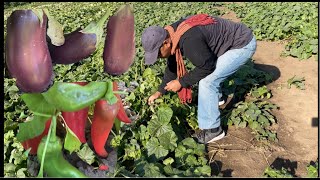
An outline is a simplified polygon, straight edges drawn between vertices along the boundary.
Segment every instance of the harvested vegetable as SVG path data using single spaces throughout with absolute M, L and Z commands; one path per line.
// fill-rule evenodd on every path
M 119 111 L 117 115 L 117 119 L 125 123 L 131 123 L 131 121 L 127 115 L 125 111 L 123 106 L 122 101 L 119 94 L 114 94 L 116 95 L 118 99 Z M 114 81 L 113 84 L 113 91 L 118 91 L 118 86 L 116 81 Z
M 62 117 L 63 117 L 67 125 L 76 136 L 77 136 L 81 143 L 86 143 L 85 130 L 85 128 L 88 116 L 89 108 L 90 107 L 86 107 L 77 111 L 69 112 L 62 111 Z M 88 83 L 86 82 L 75 82 L 73 83 L 78 84 L 84 86 Z
M 117 102 L 117 98 L 115 98 L 115 102 L 110 101 L 105 99 L 113 99 L 113 93 L 112 82 L 108 82 L 108 90 L 104 99 L 102 99 L 98 100 L 95 104 L 93 118 L 91 128 L 91 138 L 94 149 L 97 154 L 102 157 L 107 157 L 108 153 L 105 148 L 104 148 L 110 132 L 113 126 L 114 122 L 119 110 L 119 105 Z
M 106 82 L 91 82 L 84 86 L 77 84 L 61 82 L 55 82 L 53 86 L 46 92 L 42 94 L 45 99 L 51 104 L 55 106 L 58 110 L 70 112 L 77 111 L 89 106 L 101 98 L 105 95 L 107 90 L 107 86 Z
M 133 7 L 129 5 L 122 5 L 114 15 L 110 17 L 107 26 L 107 33 L 105 41 L 105 45 L 103 54 L 104 64 L 104 71 L 109 74 L 114 75 L 120 75 L 128 71 L 129 68 L 133 63 L 135 55 L 135 39 L 134 20 Z
M 11 77 L 16 79 L 16 84 L 20 91 L 27 93 L 39 93 L 47 91 L 52 84 L 54 76 L 51 58 L 46 41 L 46 30 L 48 18 L 42 10 L 16 10 L 9 16 L 7 23 L 7 33 L 5 49 L 5 60 L 7 68 Z
M 110 15 L 109 10 L 98 22 L 92 21 L 87 27 L 82 30 L 78 28 L 78 29 L 70 33 L 65 35 L 65 42 L 62 46 L 57 46 L 50 43 L 49 46 L 50 53 L 52 57 L 52 62 L 58 64 L 70 64 L 78 62 L 90 56 L 97 48 L 101 41 L 104 30 L 103 29 L 105 22 Z
M 37 152 L 37 156 L 38 160 L 41 164 L 40 170 L 38 176 L 42 177 L 43 175 L 43 171 L 50 177 L 86 177 L 85 174 L 72 165 L 65 159 L 64 158 L 62 150 L 62 143 L 60 138 L 56 136 L 56 118 L 55 115 L 52 119 L 52 123 L 47 136 L 44 136 L 41 141 L 38 148 Z M 47 147 L 46 145 L 47 142 Z

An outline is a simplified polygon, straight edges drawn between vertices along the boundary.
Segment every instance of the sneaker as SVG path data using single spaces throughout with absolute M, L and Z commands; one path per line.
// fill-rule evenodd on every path
M 227 99 L 227 97 L 226 96 L 222 96 L 219 100 L 219 106 L 221 106 L 225 104 Z
M 205 144 L 213 142 L 221 139 L 225 136 L 225 132 L 223 131 L 221 127 L 217 127 L 219 128 L 205 129 L 203 130 L 198 133 L 195 133 L 191 136 L 199 143 Z

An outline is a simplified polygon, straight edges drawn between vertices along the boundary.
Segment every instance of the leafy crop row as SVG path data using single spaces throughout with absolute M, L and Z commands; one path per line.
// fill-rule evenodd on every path
M 285 50 L 284 55 L 288 55 L 302 59 L 307 59 L 314 55 L 318 54 L 318 2 L 248 2 L 250 3 L 233 4 L 229 4 L 228 7 L 236 12 L 238 17 L 249 27 L 253 29 L 257 39 L 259 40 L 263 39 L 272 40 L 288 40 Z

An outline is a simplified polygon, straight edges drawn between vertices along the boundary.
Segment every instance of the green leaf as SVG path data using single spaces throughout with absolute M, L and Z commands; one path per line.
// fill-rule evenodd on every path
M 155 164 L 151 163 L 147 163 L 149 164 L 146 164 L 144 168 L 145 170 L 144 178 L 145 177 L 166 177 L 162 174 L 161 173 L 159 167 L 158 168 Z
M 178 139 L 174 131 L 170 131 L 166 132 L 159 136 L 159 140 L 160 144 L 161 145 L 166 149 L 173 151 L 177 146 L 177 141 Z
M 205 166 L 199 167 L 196 168 L 195 173 L 198 175 L 202 175 L 211 176 L 211 167 L 207 165 L 203 165 Z
M 154 76 L 154 73 L 152 69 L 150 68 L 146 68 L 143 73 L 142 77 L 145 78 L 149 76 Z
M 195 149 L 198 145 L 194 139 L 192 138 L 187 138 L 183 140 L 182 141 L 181 143 L 188 148 Z
M 259 115 L 258 120 L 260 123 L 265 124 L 269 124 L 269 120 L 263 115 Z
M 163 168 L 163 169 L 166 174 L 170 176 L 176 176 L 180 177 L 178 176 L 183 176 L 183 171 L 180 170 L 176 168 L 171 167 L 173 166 L 167 165 Z
M 142 124 L 139 128 L 139 136 L 141 140 L 145 140 L 149 139 L 150 135 L 150 133 L 148 131 L 147 127 L 143 125 Z
M 135 167 L 134 172 L 140 176 L 144 176 L 145 174 L 145 167 L 148 163 L 145 159 L 144 161 L 144 157 L 142 158 L 141 158 L 134 162 L 135 163 Z
M 183 145 L 179 144 L 177 148 L 175 150 L 175 156 L 176 158 L 180 158 L 184 156 L 187 152 L 186 146 L 185 148 Z
M 41 93 L 25 93 L 21 95 L 22 100 L 24 101 L 29 109 L 30 110 L 34 112 L 40 113 L 48 115 L 53 115 L 56 109 L 55 108 L 55 107 L 47 102 Z
M 198 162 L 195 156 L 193 155 L 188 155 L 186 159 L 186 161 L 187 165 L 192 167 L 198 164 Z
M 201 156 L 202 157 L 198 157 L 198 162 L 202 165 L 206 165 L 208 161 L 205 157 Z
M 80 150 L 81 143 L 77 136 L 74 133 L 66 124 L 66 129 L 67 131 L 64 143 L 64 148 L 69 151 L 70 154 L 74 151 Z
M 252 124 L 249 125 L 251 129 L 255 129 L 253 130 L 257 129 L 258 125 L 259 127 L 259 123 L 257 121 L 253 121 Z
M 159 121 L 160 120 L 154 119 L 150 121 L 149 120 L 148 128 L 147 126 L 148 130 L 148 131 L 151 135 L 156 136 L 160 136 L 165 133 L 169 131 L 172 131 L 173 130 L 171 126 L 172 125 L 166 124 L 164 124 Z
M 88 145 L 86 142 L 81 149 L 77 152 L 76 152 L 79 157 L 80 158 L 87 163 L 91 165 L 93 162 L 94 164 L 95 158 L 95 154 Z
M 159 159 L 163 158 L 170 152 L 162 146 L 160 144 L 157 138 L 153 137 L 151 137 L 149 141 L 146 143 L 146 147 L 148 154 L 148 156 L 155 155 L 156 158 Z
M 18 168 L 17 174 L 17 178 L 25 178 L 26 176 L 24 172 L 25 171 L 27 171 L 27 168 L 20 168 L 19 170 Z
M 135 96 L 133 92 L 131 92 L 128 97 L 127 95 L 125 99 L 127 100 L 125 101 L 134 101 L 136 97 Z
M 168 158 L 163 161 L 164 166 L 165 165 L 171 165 L 174 161 L 175 160 L 171 157 Z
M 173 113 L 172 109 L 166 106 L 163 106 L 159 108 L 157 114 L 159 121 L 160 122 L 164 124 L 168 124 L 170 121 L 173 114 Z
M 19 123 L 19 130 L 17 134 L 17 138 L 19 142 L 22 142 L 26 140 L 31 139 L 42 134 L 45 128 L 45 124 L 49 119 L 46 117 L 41 116 L 37 116 L 35 115 L 32 120 L 21 123 Z
M 247 126 L 247 122 L 246 121 L 242 121 L 241 124 L 240 122 L 238 126 L 241 128 L 245 128 Z

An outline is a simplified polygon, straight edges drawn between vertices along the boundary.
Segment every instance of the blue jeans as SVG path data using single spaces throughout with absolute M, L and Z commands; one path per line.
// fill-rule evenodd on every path
M 227 78 L 233 74 L 252 57 L 256 50 L 256 40 L 254 36 L 253 39 L 244 47 L 240 49 L 235 49 L 229 50 L 218 58 L 217 61 L 216 68 L 213 73 L 210 74 L 206 77 L 199 81 L 198 104 L 198 125 L 200 129 L 209 129 L 219 127 L 221 123 L 220 122 L 219 99 L 222 95 L 220 88 L 220 84 Z

